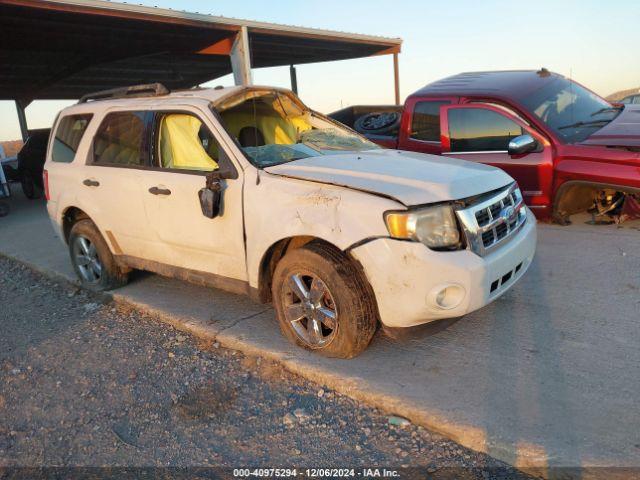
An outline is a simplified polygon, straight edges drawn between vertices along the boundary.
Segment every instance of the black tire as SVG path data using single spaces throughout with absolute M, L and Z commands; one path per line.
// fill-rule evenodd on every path
M 0 200 L 0 217 L 2 217 L 7 216 L 10 212 L 10 206 L 7 202 Z
M 344 253 L 328 245 L 314 242 L 287 253 L 276 266 L 272 283 L 272 295 L 280 327 L 283 333 L 291 342 L 329 357 L 351 358 L 356 356 L 366 349 L 374 335 L 378 325 L 377 309 L 372 291 L 363 274 Z M 295 276 L 307 279 L 308 292 L 311 296 L 313 288 L 309 283 L 314 283 L 307 278 L 319 279 L 328 292 L 321 301 L 329 300 L 331 304 L 317 305 L 312 309 L 325 310 L 327 305 L 334 310 L 336 326 L 335 331 L 322 324 L 322 337 L 327 342 L 322 344 L 313 344 L 305 340 L 296 329 L 310 325 L 307 317 L 297 321 L 288 320 L 284 310 L 295 305 L 301 305 L 305 302 L 295 303 L 300 299 L 293 296 L 289 282 Z
M 18 182 L 20 179 L 20 175 L 17 169 L 15 168 L 14 168 L 10 165 L 5 164 L 3 167 L 6 179 L 9 182 Z
M 42 195 L 42 191 L 38 185 L 37 185 L 33 176 L 29 170 L 23 170 L 20 175 L 20 179 L 22 190 L 24 194 L 27 198 L 31 200 L 41 198 Z
M 362 134 L 379 135 L 391 134 L 399 129 L 401 118 L 400 114 L 397 112 L 374 112 L 366 114 L 358 118 L 354 123 L 354 129 Z
M 117 264 L 105 241 L 94 223 L 88 219 L 83 219 L 74 224 L 70 231 L 69 240 L 69 249 L 72 265 L 83 287 L 95 291 L 102 291 L 109 290 L 123 286 L 128 282 L 128 274 L 121 269 Z M 94 253 L 100 264 L 100 274 L 96 274 L 95 264 L 89 265 L 81 265 L 81 261 L 78 254 L 82 249 L 81 244 L 90 244 L 87 250 L 90 251 L 92 245 L 95 249 Z M 87 272 L 92 272 L 95 277 L 92 281 Z M 89 253 L 85 257 L 90 258 Z

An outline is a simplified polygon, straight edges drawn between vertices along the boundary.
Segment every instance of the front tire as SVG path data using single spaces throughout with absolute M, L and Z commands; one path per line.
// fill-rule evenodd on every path
M 125 285 L 129 276 L 118 266 L 105 241 L 94 223 L 88 219 L 83 219 L 74 224 L 69 235 L 69 250 L 73 267 L 83 287 L 95 291 L 110 290 Z
M 273 300 L 281 330 L 290 341 L 307 349 L 315 351 L 329 357 L 351 358 L 356 356 L 366 349 L 375 333 L 378 324 L 376 307 L 372 292 L 364 277 L 352 262 L 341 252 L 327 245 L 319 243 L 310 243 L 303 247 L 289 252 L 281 259 L 275 270 L 272 285 Z

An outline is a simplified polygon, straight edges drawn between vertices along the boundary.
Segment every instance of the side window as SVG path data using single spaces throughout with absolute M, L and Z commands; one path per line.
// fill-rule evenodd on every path
M 633 104 L 640 104 L 640 95 L 636 95 L 638 96 L 633 97 Z
M 448 101 L 425 101 L 416 103 L 412 119 L 411 132 L 411 138 L 416 140 L 427 141 L 440 142 L 440 107 L 451 103 Z
M 218 169 L 219 146 L 215 138 L 208 128 L 194 115 L 180 113 L 162 114 L 159 124 L 157 153 L 158 153 L 160 167 L 170 169 L 179 169 L 195 171 L 210 171 Z
M 523 129 L 516 123 L 504 116 L 491 110 L 476 108 L 453 108 L 448 111 L 448 120 L 451 152 L 475 152 L 498 151 L 507 151 L 509 141 L 513 138 L 524 134 Z
M 102 165 L 127 166 L 147 166 L 147 157 L 144 144 L 145 120 L 146 112 L 119 112 L 106 115 L 94 138 L 93 153 L 93 163 Z
M 52 161 L 55 162 L 69 163 L 73 161 L 81 140 L 92 117 L 92 114 L 80 114 L 78 115 L 70 115 L 63 117 L 59 122 L 55 134 L 52 150 Z

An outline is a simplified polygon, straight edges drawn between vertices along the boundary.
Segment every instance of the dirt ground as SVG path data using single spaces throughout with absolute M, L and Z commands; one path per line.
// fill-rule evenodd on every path
M 139 312 L 124 311 L 70 285 L 53 282 L 12 261 L 0 257 L 0 479 L 7 467 L 300 467 L 416 467 L 435 478 L 528 478 L 524 474 L 486 455 L 476 453 L 415 425 L 392 425 L 401 421 L 288 373 L 274 364 L 221 348 L 217 343 L 205 344 Z

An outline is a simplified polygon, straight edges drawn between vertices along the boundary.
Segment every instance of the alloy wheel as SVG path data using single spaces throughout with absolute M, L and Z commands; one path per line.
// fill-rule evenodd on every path
M 74 240 L 72 254 L 73 252 L 73 260 L 77 267 L 83 280 L 88 283 L 93 284 L 98 283 L 101 279 L 103 267 L 98 255 L 95 245 L 87 238 L 83 236 L 77 236 Z
M 315 275 L 307 273 L 294 273 L 289 276 L 283 290 L 283 304 L 285 318 L 291 325 L 298 338 L 311 348 L 321 348 L 329 344 L 334 338 L 338 328 L 338 313 L 333 296 L 324 282 Z

